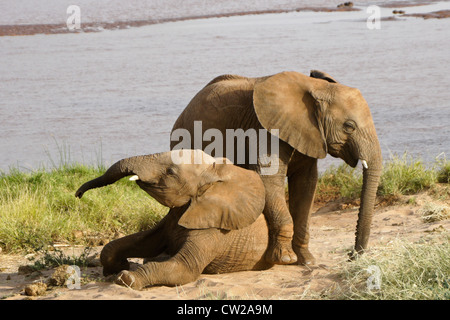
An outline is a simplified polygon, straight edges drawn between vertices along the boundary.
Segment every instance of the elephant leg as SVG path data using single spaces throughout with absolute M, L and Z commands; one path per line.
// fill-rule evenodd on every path
M 261 176 L 266 188 L 266 204 L 263 212 L 267 220 L 269 231 L 269 245 L 265 256 L 267 262 L 275 264 L 291 264 L 296 262 L 297 258 L 292 248 L 293 225 L 293 221 L 286 203 L 285 190 L 285 175 L 267 176 Z
M 201 236 L 194 241 L 188 239 L 176 254 L 165 261 L 150 261 L 141 266 L 136 271 L 131 271 L 125 270 L 118 274 L 115 283 L 139 290 L 147 286 L 154 285 L 162 285 L 171 286 L 182 285 L 196 280 L 207 266 L 214 260 L 220 250 L 218 249 L 219 241 L 213 237 L 205 237 Z M 196 230 L 197 233 L 208 233 L 204 230 Z
M 117 273 L 122 270 L 129 270 L 129 263 L 127 259 L 132 257 L 137 258 L 142 258 L 155 257 L 164 251 L 166 244 L 163 225 L 164 219 L 158 225 L 151 229 L 126 236 L 108 243 L 103 249 L 100 256 L 100 259 L 103 266 L 103 272 L 104 276 Z
M 314 264 L 315 260 L 308 248 L 310 235 L 309 232 L 309 225 L 311 210 L 313 204 L 316 187 L 318 179 L 317 160 L 300 154 L 296 152 L 293 158 L 293 162 L 288 171 L 289 205 L 289 209 L 293 219 L 294 227 L 294 234 L 292 246 L 294 251 L 297 255 L 299 264 L 305 265 Z
M 156 285 L 175 286 L 184 284 L 195 281 L 200 275 L 201 271 L 191 269 L 184 263 L 173 257 L 165 261 L 158 262 L 151 261 L 137 268 L 137 270 L 133 271 L 124 270 L 119 273 L 115 281 L 117 284 L 129 287 L 133 289 L 140 290 L 147 286 Z

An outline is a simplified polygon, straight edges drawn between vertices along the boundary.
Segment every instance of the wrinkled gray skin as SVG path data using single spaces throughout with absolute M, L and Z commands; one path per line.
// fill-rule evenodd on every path
M 177 133 L 176 129 L 187 129 L 195 137 L 194 121 L 202 121 L 201 136 L 209 129 L 214 128 L 220 131 L 224 137 L 222 147 L 227 144 L 226 129 L 254 129 L 279 130 L 279 167 L 273 175 L 261 175 L 266 191 L 266 200 L 264 214 L 268 222 L 270 242 L 266 257 L 269 263 L 286 264 L 294 263 L 298 260 L 298 264 L 313 264 L 315 260 L 308 248 L 310 214 L 318 178 L 317 159 L 323 158 L 328 154 L 342 159 L 354 168 L 360 160 L 364 167 L 361 200 L 356 230 L 355 253 L 362 253 L 367 247 L 376 194 L 382 167 L 381 151 L 371 114 L 368 105 L 359 90 L 337 83 L 331 76 L 319 71 L 312 71 L 309 76 L 294 72 L 285 72 L 262 78 L 248 78 L 235 75 L 225 75 L 215 78 L 195 96 L 174 124 L 172 134 Z M 244 163 L 239 163 L 238 159 L 229 157 L 234 164 L 262 173 L 265 168 L 259 149 L 257 162 L 249 160 L 249 150 L 252 144 L 245 143 L 246 157 Z M 171 135 L 171 149 L 193 147 L 196 138 L 186 147 L 185 142 Z M 216 150 L 210 146 L 211 142 L 204 138 L 202 149 L 215 156 Z M 285 200 L 285 177 L 288 177 L 289 205 Z M 269 139 L 269 151 L 272 146 Z M 222 152 L 229 152 L 224 147 Z
M 117 162 L 108 169 L 104 175 L 88 182 L 81 186 L 75 195 L 81 198 L 86 191 L 111 184 L 126 176 L 131 176 L 143 190 L 162 204 L 171 208 L 167 215 L 152 229 L 123 237 L 107 244 L 102 251 L 100 258 L 105 276 L 118 273 L 116 283 L 138 289 L 152 285 L 181 285 L 196 280 L 201 273 L 222 273 L 249 270 L 262 270 L 272 266 L 263 259 L 268 243 L 268 227 L 262 212 L 264 205 L 265 191 L 260 177 L 255 172 L 226 163 L 221 164 L 201 151 L 184 150 L 185 159 L 193 160 L 193 155 L 200 155 L 203 160 L 201 164 L 173 163 L 173 152 L 127 158 Z M 134 271 L 129 271 L 130 265 L 127 258 L 146 258 L 146 263 Z

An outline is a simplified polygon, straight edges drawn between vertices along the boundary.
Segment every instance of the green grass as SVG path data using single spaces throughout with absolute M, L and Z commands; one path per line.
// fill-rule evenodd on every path
M 450 161 L 444 160 L 437 161 L 433 166 L 427 167 L 423 161 L 405 154 L 401 156 L 394 155 L 392 159 L 384 162 L 383 169 L 377 194 L 382 197 L 390 196 L 411 195 L 430 188 L 437 183 L 449 183 L 450 175 Z M 360 197 L 362 182 L 362 171 L 358 168 L 352 168 L 345 164 L 335 167 L 333 166 L 320 175 L 317 190 L 317 200 L 330 200 L 339 198 L 356 199 Z
M 387 300 L 450 300 L 450 266 L 449 262 L 450 238 L 448 233 L 429 239 L 425 238 L 415 244 L 405 240 L 396 240 L 383 247 L 373 248 L 353 262 L 346 262 L 339 268 L 339 274 L 344 284 L 327 297 L 333 299 L 355 299 L 360 300 L 364 299 Z M 375 287 L 377 277 L 379 288 Z
M 440 168 L 437 174 L 438 174 L 438 182 L 443 183 L 450 183 L 450 161 L 442 161 Z
M 38 271 L 44 269 L 48 269 L 58 267 L 62 265 L 68 265 L 72 266 L 74 265 L 85 268 L 89 265 L 89 256 L 91 252 L 92 247 L 85 247 L 83 251 L 80 255 L 69 255 L 65 253 L 61 250 L 56 248 L 52 251 L 47 250 L 43 250 L 43 254 L 38 260 L 34 261 L 34 264 L 30 266 L 34 271 Z
M 89 238 L 95 235 L 111 239 L 117 233 L 127 234 L 146 229 L 154 225 L 168 210 L 151 198 L 134 183 L 124 179 L 110 186 L 91 190 L 80 200 L 74 196 L 76 190 L 85 182 L 103 174 L 105 168 L 87 166 L 76 164 L 70 165 L 66 164 L 58 168 L 27 173 L 12 169 L 9 174 L 0 174 L 0 246 L 6 251 L 11 252 L 25 250 L 37 250 L 55 242 L 59 242 L 75 244 L 89 244 Z
M 379 194 L 383 196 L 392 195 L 405 195 L 414 194 L 429 188 L 438 182 L 438 171 L 437 164 L 430 168 L 426 167 L 422 160 L 414 159 L 406 154 L 401 157 L 395 156 L 390 162 L 385 163 L 380 182 Z
M 113 240 L 119 234 L 128 234 L 146 229 L 152 226 L 169 211 L 150 197 L 133 182 L 123 179 L 112 185 L 87 192 L 82 199 L 75 198 L 74 193 L 83 183 L 101 175 L 107 169 L 102 166 L 87 166 L 79 164 L 71 164 L 65 155 L 67 152 L 63 150 L 59 165 L 50 170 L 41 169 L 33 172 L 23 172 L 12 168 L 8 174 L 0 173 L 0 247 L 7 252 L 15 252 L 25 250 L 35 251 L 53 243 L 59 242 L 73 244 L 88 245 L 93 237 L 100 237 Z M 450 161 L 441 161 L 428 169 L 422 161 L 405 155 L 385 162 L 378 194 L 382 196 L 405 194 L 413 194 L 428 188 L 439 182 L 447 182 L 450 170 Z M 317 199 L 327 201 L 338 198 L 357 199 L 361 194 L 362 176 L 360 168 L 353 169 L 343 163 L 340 167 L 333 167 L 324 172 L 320 177 L 317 190 Z
M 360 170 L 357 168 L 352 168 L 344 163 L 338 167 L 332 166 L 320 175 L 316 191 L 316 199 L 320 201 L 329 201 L 338 198 L 354 199 L 360 197 L 362 182 L 362 176 Z

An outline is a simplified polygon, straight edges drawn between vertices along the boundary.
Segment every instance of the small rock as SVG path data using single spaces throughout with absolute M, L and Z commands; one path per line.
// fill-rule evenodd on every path
M 344 7 L 353 7 L 353 2 L 346 2 L 341 4 L 340 3 L 337 7 L 339 8 Z
M 25 294 L 28 296 L 39 296 L 45 294 L 46 290 L 47 290 L 47 286 L 45 283 L 39 282 L 38 283 L 34 283 L 26 286 L 24 290 L 25 290 Z
M 62 265 L 58 267 L 57 267 L 53 273 L 48 280 L 47 283 L 52 286 L 64 286 L 70 275 L 67 271 L 68 265 Z

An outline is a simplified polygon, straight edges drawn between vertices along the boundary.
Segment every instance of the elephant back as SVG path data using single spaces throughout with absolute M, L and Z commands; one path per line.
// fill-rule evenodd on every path
M 190 136 L 190 149 L 198 149 L 201 140 L 201 150 L 208 151 L 204 149 L 212 142 L 210 135 L 216 133 L 221 132 L 223 139 L 223 145 L 226 145 L 226 130 L 231 129 L 235 130 L 242 129 L 245 131 L 249 129 L 262 129 L 254 110 L 253 103 L 253 90 L 257 79 L 253 78 L 249 78 L 233 75 L 223 75 L 214 79 L 205 86 L 202 90 L 197 93 L 177 119 L 172 129 L 172 135 L 176 129 L 184 129 L 188 131 Z M 179 140 L 175 141 L 171 140 L 170 148 L 173 149 L 178 145 Z M 209 131 L 205 136 L 205 132 L 209 129 L 213 129 L 217 131 Z M 182 145 L 186 150 L 188 145 Z M 221 156 L 213 154 L 211 156 Z

